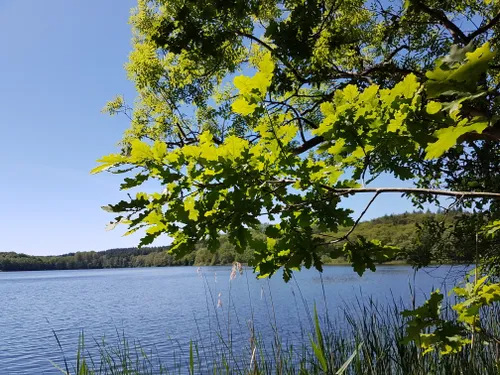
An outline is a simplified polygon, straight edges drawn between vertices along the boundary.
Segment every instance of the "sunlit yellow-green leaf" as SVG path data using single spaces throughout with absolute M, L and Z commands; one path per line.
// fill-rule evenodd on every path
M 233 160 L 241 155 L 248 147 L 248 142 L 244 139 L 232 135 L 232 136 L 227 137 L 223 145 L 219 147 L 220 156 L 221 155 L 231 160 Z
M 131 162 L 138 163 L 149 160 L 154 160 L 154 154 L 151 147 L 146 143 L 138 139 L 131 140 L 131 153 L 130 158 Z
M 372 85 L 367 88 L 359 95 L 359 99 L 360 101 L 365 103 L 367 102 L 371 102 L 377 95 L 379 88 L 379 86 L 377 85 Z
M 232 107 L 233 111 L 244 116 L 249 115 L 253 113 L 257 107 L 257 105 L 255 104 L 249 104 L 247 100 L 242 97 L 239 97 L 233 102 Z
M 328 153 L 335 155 L 339 154 L 343 149 L 345 145 L 345 140 L 341 138 L 336 141 L 334 145 L 328 148 Z
M 411 73 L 406 76 L 402 81 L 396 84 L 392 91 L 392 95 L 399 95 L 405 98 L 412 98 L 416 93 L 420 86 L 420 84 L 417 79 L 415 75 Z
M 400 111 L 398 111 L 390 122 L 387 128 L 388 133 L 389 132 L 396 132 L 400 130 L 404 127 L 404 122 L 407 116 L 407 114 L 403 113 Z
M 267 78 L 271 77 L 275 67 L 270 51 L 266 51 L 258 64 L 258 70 L 264 74 Z
M 442 106 L 442 104 L 438 102 L 432 101 L 431 101 L 427 104 L 426 109 L 427 113 L 432 115 L 437 113 L 441 110 Z
M 171 163 L 176 163 L 178 162 L 181 155 L 181 150 L 179 149 L 177 149 L 167 153 L 164 158 L 166 162 Z
M 292 123 L 289 124 L 281 126 L 276 129 L 276 133 L 277 137 L 281 139 L 281 142 L 285 145 L 289 144 L 294 138 L 296 136 L 297 130 L 298 130 L 296 125 Z
M 127 159 L 125 156 L 118 154 L 112 154 L 104 156 L 96 161 L 102 164 L 96 167 L 91 170 L 91 173 L 94 174 L 104 171 L 118 164 L 123 163 L 127 161 Z
M 350 84 L 351 85 L 347 85 L 345 89 L 343 91 L 345 101 L 346 100 L 352 102 L 356 100 L 358 96 L 359 92 L 357 86 Z
M 167 148 L 165 143 L 161 141 L 157 140 L 154 144 L 152 150 L 153 156 L 155 160 L 156 161 L 161 163 L 167 152 Z
M 189 218 L 189 219 L 194 221 L 198 220 L 199 215 L 199 211 L 195 208 L 196 201 L 194 197 L 190 196 L 184 200 L 184 209 L 188 212 Z
M 210 131 L 206 130 L 204 131 L 203 131 L 199 138 L 200 142 L 200 144 L 211 144 L 211 143 L 213 140 L 213 136 Z
M 436 131 L 434 134 L 438 141 L 430 144 L 426 149 L 426 154 L 425 158 L 428 160 L 440 157 L 445 152 L 456 145 L 458 138 L 464 134 L 472 132 L 481 133 L 487 128 L 489 123 L 486 121 L 480 121 L 467 125 L 453 126 Z

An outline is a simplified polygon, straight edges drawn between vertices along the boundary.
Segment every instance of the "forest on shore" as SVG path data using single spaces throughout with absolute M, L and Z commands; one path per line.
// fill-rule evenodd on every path
M 385 244 L 399 248 L 388 261 L 397 261 L 417 265 L 424 265 L 434 261 L 453 263 L 473 263 L 475 259 L 475 236 L 471 228 L 461 226 L 464 217 L 470 218 L 470 214 L 457 211 L 443 213 L 417 212 L 392 215 L 388 215 L 360 223 L 353 234 L 353 238 L 379 239 Z M 103 251 L 86 251 L 54 256 L 34 256 L 12 252 L 0 252 L 0 271 L 66 270 L 77 269 L 152 267 L 197 265 L 226 265 L 234 262 L 251 263 L 253 252 L 249 247 L 242 253 L 238 253 L 225 236 L 222 236 L 218 250 L 212 254 L 203 243 L 198 244 L 195 251 L 179 259 L 175 259 L 172 255 L 168 254 L 168 246 L 136 248 L 120 248 Z M 336 245 L 324 246 L 322 258 L 325 264 L 342 264 L 347 262 L 344 258 L 332 258 Z M 253 232 L 254 236 L 265 237 L 265 226 L 261 232 Z M 486 244 L 482 241 L 482 246 L 494 246 L 494 244 Z

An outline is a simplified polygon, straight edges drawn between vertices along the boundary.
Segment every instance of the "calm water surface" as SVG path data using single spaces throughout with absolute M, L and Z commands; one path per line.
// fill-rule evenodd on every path
M 71 359 L 76 352 L 79 334 L 83 329 L 88 343 L 106 336 L 111 341 L 117 337 L 117 332 L 124 332 L 130 340 L 139 340 L 143 347 L 156 349 L 166 364 L 171 360 L 173 338 L 185 347 L 190 339 L 205 341 L 226 324 L 229 307 L 231 326 L 247 339 L 246 322 L 252 318 L 252 309 L 257 330 L 266 330 L 275 317 L 283 336 L 294 340 L 300 337 L 300 328 L 307 324 L 307 311 L 315 302 L 323 313 L 326 307 L 330 316 L 335 316 L 347 304 L 372 297 L 382 303 L 387 303 L 394 298 L 410 301 L 409 284 L 414 285 L 419 301 L 434 288 L 446 289 L 442 279 L 450 273 L 457 277 L 463 273 L 463 269 L 444 267 L 419 271 L 416 276 L 410 266 L 380 266 L 375 274 L 368 271 L 361 279 L 348 267 L 326 267 L 322 277 L 315 271 L 304 271 L 297 273 L 294 280 L 286 285 L 278 274 L 270 280 L 257 280 L 251 272 L 229 282 L 231 267 L 203 267 L 200 275 L 194 267 L 123 269 L 0 273 L 0 374 L 58 374 L 51 361 L 62 364 L 62 356 L 53 333 L 60 339 L 65 355 Z M 219 293 L 222 306 L 218 306 Z

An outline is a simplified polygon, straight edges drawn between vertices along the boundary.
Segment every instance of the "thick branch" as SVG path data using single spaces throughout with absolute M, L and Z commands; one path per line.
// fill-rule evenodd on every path
M 490 22 L 484 25 L 468 35 L 468 39 L 471 40 L 475 38 L 477 36 L 487 31 L 500 21 L 500 13 L 499 13 L 493 18 L 492 18 Z
M 467 133 L 462 136 L 458 138 L 458 142 L 460 143 L 464 141 L 468 141 L 470 142 L 483 140 L 487 140 L 496 142 L 500 142 L 500 124 L 494 125 L 496 126 L 486 128 L 482 133 L 470 132 L 472 133 Z
M 295 155 L 299 155 L 311 149 L 320 144 L 324 141 L 324 138 L 320 136 L 317 136 L 310 139 L 303 143 L 298 147 L 297 147 L 291 151 Z
M 416 7 L 426 13 L 430 16 L 438 21 L 443 26 L 448 30 L 453 38 L 455 43 L 461 43 L 466 44 L 469 42 L 469 38 L 465 35 L 461 29 L 451 21 L 448 18 L 445 13 L 441 10 L 431 8 L 422 2 L 418 0 L 414 1 Z

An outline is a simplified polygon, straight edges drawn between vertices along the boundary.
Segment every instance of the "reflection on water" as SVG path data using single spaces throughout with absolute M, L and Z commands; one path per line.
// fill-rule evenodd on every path
M 415 283 L 419 301 L 435 287 L 447 290 L 442 279 L 447 275 L 463 275 L 463 268 L 444 267 L 419 271 L 416 275 L 410 266 L 380 266 L 376 273 L 368 272 L 360 278 L 349 266 L 326 266 L 321 278 L 316 271 L 306 270 L 296 274 L 295 280 L 286 285 L 279 274 L 268 280 L 259 280 L 250 272 L 229 283 L 230 267 L 203 267 L 201 278 L 193 267 L 63 271 L 0 273 L 0 374 L 59 374 L 50 361 L 61 363 L 61 355 L 51 329 L 57 333 L 67 356 L 71 357 L 76 351 L 79 332 L 83 329 L 90 342 L 103 336 L 113 339 L 122 330 L 130 339 L 138 339 L 144 348 L 156 348 L 165 362 L 171 361 L 172 343 L 169 337 L 175 338 L 177 345 L 188 344 L 190 339 L 214 337 L 218 324 L 225 326 L 229 305 L 234 316 L 230 324 L 241 336 L 236 339 L 247 343 L 246 323 L 254 315 L 256 330 L 267 330 L 275 315 L 281 333 L 290 340 L 301 339 L 300 330 L 307 322 L 311 307 L 316 301 L 321 314 L 327 307 L 330 314 L 335 314 L 343 304 L 370 297 L 384 303 L 393 298 L 409 300 L 409 283 Z M 219 292 L 222 306 L 217 308 Z M 325 293 L 327 306 L 324 305 L 323 288 Z
M 386 275 L 388 274 L 393 275 L 399 273 L 405 274 L 409 274 L 409 270 L 406 267 L 402 268 L 399 266 L 389 266 L 393 268 L 379 269 L 376 272 L 380 275 Z
M 366 282 L 366 278 L 364 279 L 353 272 L 352 274 L 329 275 L 321 276 L 316 276 L 312 277 L 312 281 L 315 283 L 320 283 L 318 284 L 325 283 L 323 284 L 338 283 L 355 283 Z

